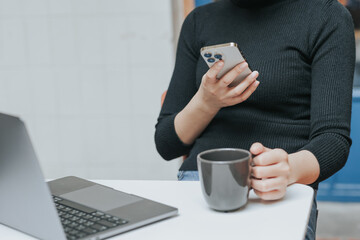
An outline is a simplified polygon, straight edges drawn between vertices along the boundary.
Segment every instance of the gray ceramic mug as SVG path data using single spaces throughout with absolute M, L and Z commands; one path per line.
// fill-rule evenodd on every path
M 250 166 L 252 159 L 250 152 L 242 149 L 230 148 L 220 148 L 201 152 L 197 157 L 197 162 L 202 191 L 206 201 L 210 208 L 220 211 L 233 211 L 239 209 L 247 204 L 250 187 Z

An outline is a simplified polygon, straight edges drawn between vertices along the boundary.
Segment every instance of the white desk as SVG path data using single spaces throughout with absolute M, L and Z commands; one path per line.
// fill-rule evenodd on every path
M 122 191 L 138 195 L 179 208 L 179 215 L 117 236 L 110 239 L 146 240 L 148 239 L 185 240 L 196 239 L 217 240 L 221 239 L 262 240 L 303 240 L 312 204 L 313 192 L 312 188 L 304 185 L 296 184 L 289 187 L 286 196 L 283 200 L 270 202 L 265 202 L 258 199 L 252 191 L 250 194 L 250 200 L 248 204 L 244 209 L 229 213 L 216 212 L 208 208 L 203 198 L 201 191 L 199 182 L 157 181 L 134 181 L 112 180 L 100 180 L 95 182 L 97 182 Z M 18 239 L 24 240 L 33 238 L 11 229 L 0 224 L 0 233 L 1 239 L 13 240 Z

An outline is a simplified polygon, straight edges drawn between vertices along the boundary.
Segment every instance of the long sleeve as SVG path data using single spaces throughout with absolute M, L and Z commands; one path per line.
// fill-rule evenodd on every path
M 188 103 L 195 94 L 197 90 L 196 85 L 196 68 L 200 49 L 197 45 L 196 41 L 195 18 L 195 11 L 192 11 L 185 20 L 182 27 L 178 43 L 175 66 L 168 90 L 156 125 L 155 138 L 156 147 L 160 155 L 167 161 L 188 153 L 191 148 L 191 145 L 186 145 L 180 140 L 175 131 L 174 121 L 175 117 Z
M 355 62 L 355 44 L 353 23 L 350 13 L 336 0 L 302 0 L 300 1 L 280 1 L 256 10 L 239 7 L 228 1 L 219 1 L 196 8 L 186 19 L 182 28 L 178 45 L 175 67 L 166 98 L 156 126 L 155 139 L 157 149 L 162 157 L 169 160 L 185 154 L 189 155 L 182 165 L 180 170 L 197 170 L 196 155 L 205 150 L 221 147 L 234 147 L 248 149 L 256 140 L 268 146 L 281 148 L 290 153 L 306 149 L 314 154 L 320 165 L 320 176 L 312 186 L 317 189 L 318 183 L 331 176 L 343 167 L 347 160 L 351 144 L 350 130 L 353 78 Z M 195 94 L 202 74 L 208 70 L 199 53 L 201 47 L 235 41 L 245 54 L 250 65 L 260 72 L 261 84 L 252 97 L 240 105 L 219 111 L 205 130 L 191 146 L 183 144 L 176 133 L 174 125 L 175 116 L 184 108 Z
M 310 138 L 308 144 L 302 148 L 313 153 L 319 162 L 320 168 L 320 175 L 318 179 L 314 184 L 322 181 L 334 174 L 344 166 L 347 160 L 351 144 L 350 133 L 350 128 L 353 80 L 355 57 L 354 31 L 352 19 L 348 11 L 335 1 L 328 1 L 323 10 L 323 15 L 315 16 L 313 23 L 321 23 L 318 25 L 314 24 L 310 29 L 311 31 L 309 35 L 310 51 L 312 58 L 311 74 L 312 78 L 311 91 L 311 108 L 310 113 L 311 129 Z

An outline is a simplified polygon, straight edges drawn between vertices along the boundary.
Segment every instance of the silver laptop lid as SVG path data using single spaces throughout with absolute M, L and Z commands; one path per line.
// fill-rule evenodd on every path
M 0 223 L 41 239 L 63 240 L 66 239 L 51 196 L 48 186 L 45 182 L 33 148 L 25 127 L 22 121 L 18 118 L 10 116 L 4 114 L 0 114 Z

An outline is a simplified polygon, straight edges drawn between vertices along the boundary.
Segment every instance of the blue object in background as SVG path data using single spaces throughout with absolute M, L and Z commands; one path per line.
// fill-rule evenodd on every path
M 212 2 L 212 0 L 195 0 L 195 7 L 197 7 L 202 5 L 207 4 Z
M 360 123 L 360 88 L 354 91 L 352 107 L 352 114 L 351 131 L 352 145 L 349 156 L 348 160 L 344 168 L 330 178 L 321 183 L 320 183 L 318 192 L 317 199 L 321 201 L 328 201 L 351 202 L 360 202 Z

